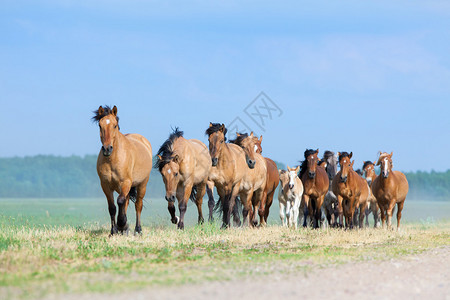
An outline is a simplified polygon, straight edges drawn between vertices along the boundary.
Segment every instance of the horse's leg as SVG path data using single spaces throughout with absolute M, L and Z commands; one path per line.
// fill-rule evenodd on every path
M 253 191 L 251 190 L 247 192 L 243 192 L 240 194 L 240 198 L 243 206 L 243 222 L 242 226 L 246 227 L 250 226 L 250 220 L 249 218 L 251 214 L 250 211 L 252 208 L 252 201 Z
M 318 228 L 322 227 L 322 208 L 324 201 L 325 195 L 321 195 L 317 200 L 317 209 L 316 216 L 318 219 Z
M 316 217 L 317 215 L 317 198 L 314 198 L 310 197 L 308 207 L 309 214 L 311 227 L 316 228 L 318 228 L 318 221 Z
M 297 231 L 298 226 L 299 208 L 300 204 L 300 200 L 297 196 L 294 201 L 293 208 L 293 217 L 294 227 Z
M 395 200 L 391 200 L 391 201 L 387 210 L 387 225 L 388 229 L 391 229 L 392 227 L 392 217 L 396 202 Z
M 267 192 L 268 191 L 264 190 L 260 203 L 258 208 L 258 212 L 260 219 L 260 226 L 266 226 L 265 213 L 267 202 Z
M 212 223 L 214 221 L 213 212 L 215 204 L 213 192 L 214 184 L 212 181 L 207 181 L 206 190 L 208 196 L 208 200 L 209 216 L 208 221 Z
M 184 230 L 184 218 L 186 211 L 187 207 L 187 203 L 189 200 L 191 192 L 192 192 L 193 184 L 191 183 L 184 182 L 184 183 L 179 185 L 177 189 L 178 209 L 179 207 L 180 216 L 178 224 L 178 229 Z
M 386 216 L 385 212 L 386 212 L 384 205 L 380 205 L 380 210 L 381 218 L 382 228 L 385 228 L 386 222 Z
M 400 230 L 400 222 L 402 214 L 402 211 L 404 203 L 405 200 L 402 201 L 397 203 L 397 230 Z
M 117 202 L 119 206 L 119 211 L 117 223 L 119 232 L 120 230 L 123 234 L 123 232 L 128 230 L 127 217 L 126 215 L 129 202 L 129 194 L 131 187 L 131 181 L 126 181 L 122 183 L 121 188 L 121 192 L 117 198 Z
M 310 199 L 309 195 L 303 194 L 302 198 L 303 210 L 304 217 L 303 222 L 303 227 L 307 228 L 307 216 L 309 213 L 308 209 L 309 205 Z
M 264 220 L 266 224 L 267 222 L 270 208 L 273 202 L 274 194 L 275 194 L 275 190 L 271 191 L 273 192 L 268 193 L 267 198 L 266 196 L 266 201 L 264 211 Z
M 261 226 L 265 226 L 264 215 L 264 206 L 263 201 L 265 204 L 265 198 L 267 194 L 264 190 L 259 189 L 254 193 L 252 198 L 253 212 L 253 221 L 252 226 L 256 226 L 257 224 L 257 214 L 259 214 L 260 218 L 260 224 Z
M 379 215 L 378 213 L 379 209 L 377 204 L 376 203 L 372 203 L 371 208 L 372 208 L 372 212 L 374 221 L 374 228 L 377 228 L 378 227 Z
M 360 205 L 359 211 L 360 209 L 359 223 L 359 227 L 362 228 L 364 227 L 364 218 L 366 218 L 367 226 L 367 227 L 369 226 L 368 223 L 367 218 L 368 220 L 368 215 L 365 213 L 367 209 L 368 202 L 367 201 Z
M 339 195 L 337 195 L 337 209 L 339 217 L 339 222 L 338 226 L 342 228 L 344 224 L 343 219 L 343 197 Z
M 292 225 L 292 221 L 291 217 L 292 213 L 291 206 L 291 201 L 289 198 L 286 202 L 286 206 L 285 210 L 286 214 L 287 227 L 291 227 Z
M 235 206 L 235 201 L 237 194 L 239 190 L 239 184 L 236 184 L 234 187 L 230 188 L 225 188 L 224 194 L 221 200 L 223 204 L 222 218 L 223 218 L 222 228 L 227 228 L 231 225 L 230 224 L 231 215 Z
M 204 222 L 204 220 L 202 212 L 202 208 L 203 198 L 206 192 L 206 183 L 202 183 L 198 185 L 197 186 L 197 190 L 196 199 L 195 199 L 198 211 L 198 224 L 203 224 Z
M 135 205 L 136 215 L 136 221 L 135 232 L 139 234 L 142 233 L 141 222 L 141 214 L 143 206 L 143 199 L 145 195 L 148 179 L 148 177 L 146 181 L 145 179 L 137 188 L 137 196 Z
M 115 234 L 118 232 L 115 219 L 116 211 L 116 207 L 114 201 L 114 191 L 110 190 L 109 186 L 108 186 L 102 182 L 101 186 L 105 195 L 107 199 L 108 205 L 108 210 L 110 215 L 111 223 L 111 235 Z
M 279 214 L 282 225 L 284 227 L 286 226 L 285 217 L 285 207 L 286 207 L 285 203 L 282 202 L 284 201 L 279 201 Z

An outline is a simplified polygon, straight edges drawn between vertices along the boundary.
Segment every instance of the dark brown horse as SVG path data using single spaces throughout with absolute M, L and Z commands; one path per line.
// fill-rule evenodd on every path
M 319 158 L 318 157 L 319 149 L 316 150 L 308 149 L 304 152 L 304 160 L 300 167 L 299 177 L 302 181 L 304 189 L 302 198 L 303 206 L 307 206 L 310 218 L 313 223 L 313 228 L 319 228 L 320 226 L 322 213 L 321 209 L 324 199 L 329 187 L 329 182 L 327 173 L 322 167 L 318 165 Z M 306 220 L 307 216 L 305 212 L 303 226 L 306 226 Z
M 402 214 L 402 211 L 409 188 L 408 182 L 405 175 L 401 172 L 392 170 L 393 166 L 392 157 L 393 153 L 389 154 L 380 152 L 380 156 L 376 165 L 381 166 L 381 172 L 380 176 L 376 177 L 372 185 L 372 190 L 380 208 L 383 229 L 385 226 L 387 214 L 387 224 L 388 228 L 391 228 L 391 221 L 394 208 L 397 204 L 397 229 L 400 229 L 400 222 Z
M 206 191 L 206 186 L 211 167 L 211 158 L 206 146 L 200 140 L 192 139 L 187 140 L 183 136 L 183 132 L 176 128 L 174 131 L 158 150 L 158 159 L 155 165 L 159 170 L 163 178 L 166 189 L 166 199 L 168 202 L 168 209 L 171 216 L 171 220 L 173 224 L 178 224 L 178 229 L 184 229 L 184 218 L 189 198 L 196 203 L 198 211 L 198 224 L 204 223 L 202 208 L 203 197 Z M 178 203 L 180 214 L 179 218 L 175 216 L 175 209 L 174 205 L 175 199 L 178 199 Z
M 267 171 L 266 184 L 262 200 L 260 205 L 258 211 L 260 218 L 260 225 L 265 226 L 269 215 L 269 211 L 273 201 L 274 194 L 278 185 L 279 185 L 280 179 L 278 169 L 276 163 L 272 160 L 270 158 L 264 157 L 266 164 Z M 257 153 L 262 154 L 262 135 L 260 138 L 254 137 L 255 142 L 257 147 L 256 150 Z
M 98 156 L 97 165 L 97 172 L 100 179 L 102 189 L 107 199 L 109 212 L 111 220 L 111 235 L 119 231 L 123 232 L 128 230 L 127 218 L 126 214 L 129 201 L 135 199 L 136 221 L 135 232 L 141 233 L 141 213 L 143 205 L 143 199 L 146 192 L 146 187 L 152 167 L 152 149 L 150 143 L 142 136 L 138 134 L 122 134 L 119 130 L 117 111 L 117 107 L 100 106 L 92 119 L 99 124 L 102 147 Z M 117 226 L 115 219 L 116 211 L 116 207 L 114 203 L 114 192 L 118 193 L 117 203 L 119 207 L 119 213 L 117 219 Z
M 338 201 L 340 224 L 342 227 L 342 217 L 345 216 L 345 226 L 348 228 L 353 228 L 354 218 L 356 208 L 359 207 L 359 211 L 364 212 L 360 214 L 359 223 L 360 228 L 362 228 L 364 215 L 367 205 L 367 201 L 369 194 L 369 188 L 365 180 L 353 170 L 354 161 L 351 163 L 352 153 L 343 152 L 338 154 L 339 156 L 340 170 L 333 179 L 332 186 L 333 193 L 337 196 Z
M 219 199 L 216 204 L 216 210 L 221 211 L 223 220 L 222 228 L 228 228 L 230 225 L 230 219 L 235 207 L 236 198 L 240 190 L 240 186 L 244 176 L 249 169 L 247 165 L 246 157 L 242 148 L 234 144 L 226 143 L 226 136 L 227 130 L 224 124 L 215 123 L 211 123 L 205 133 L 208 137 L 209 143 L 209 151 L 211 158 L 212 167 L 209 176 L 209 180 L 213 182 L 219 195 Z M 235 226 L 241 223 L 238 219 L 236 214 L 233 214 Z

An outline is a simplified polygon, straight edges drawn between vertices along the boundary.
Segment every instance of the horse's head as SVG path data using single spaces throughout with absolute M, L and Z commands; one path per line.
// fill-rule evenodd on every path
M 288 166 L 287 166 L 289 182 L 289 189 L 293 189 L 295 185 L 295 180 L 300 169 L 300 166 L 298 166 L 295 168 L 291 168 Z
M 255 142 L 255 144 L 257 148 L 254 149 L 256 149 L 256 153 L 262 154 L 262 145 L 261 147 L 262 141 L 262 134 L 259 139 L 255 136 L 253 138 Z
M 326 167 L 325 169 L 330 180 L 332 180 L 337 173 L 338 171 L 338 160 L 334 152 L 327 150 L 324 154 L 323 159 L 326 163 Z
M 175 202 L 176 198 L 176 192 L 178 184 L 180 179 L 179 168 L 179 159 L 178 155 L 169 158 L 158 155 L 158 161 L 160 172 L 163 178 L 164 183 L 166 188 L 166 194 L 165 199 L 170 202 Z
M 250 135 L 246 134 L 242 134 L 236 133 L 236 139 L 230 142 L 234 143 L 242 148 L 244 152 L 246 157 L 246 161 L 249 168 L 252 169 L 255 167 L 256 162 L 255 153 L 257 153 L 258 149 L 255 139 L 258 140 L 253 134 L 253 132 L 252 131 Z
M 103 155 L 107 157 L 111 155 L 113 151 L 113 145 L 116 137 L 119 131 L 119 127 L 118 122 L 119 118 L 117 116 L 117 108 L 115 105 L 112 109 L 108 106 L 102 107 L 101 105 L 98 110 L 94 111 L 95 115 L 92 119 L 98 123 L 100 131 L 100 135 L 102 146 L 102 151 Z
M 341 168 L 340 182 L 347 182 L 349 172 L 353 169 L 353 165 L 354 161 L 352 163 L 351 161 L 352 155 L 352 151 L 349 155 L 347 152 L 338 152 L 340 168 Z
M 305 157 L 307 164 L 307 170 L 309 178 L 313 179 L 314 178 L 315 178 L 319 159 L 318 157 L 319 149 L 315 150 L 317 151 L 313 151 L 307 154 L 307 156 Z
M 384 178 L 388 178 L 389 174 L 392 171 L 393 165 L 392 159 L 393 153 L 392 151 L 391 154 L 386 153 L 382 153 L 380 150 L 379 154 L 380 154 L 377 164 L 377 166 L 380 166 L 381 164 L 381 173 Z
M 227 130 L 224 124 L 214 123 L 210 123 L 209 127 L 205 132 L 208 136 L 209 146 L 209 150 L 211 157 L 212 163 L 212 167 L 217 166 L 219 157 L 225 145 L 226 140 L 226 136 Z
M 367 181 L 370 186 L 371 184 L 373 179 L 376 175 L 375 170 L 375 162 L 367 161 L 365 161 L 363 165 L 362 170 Z

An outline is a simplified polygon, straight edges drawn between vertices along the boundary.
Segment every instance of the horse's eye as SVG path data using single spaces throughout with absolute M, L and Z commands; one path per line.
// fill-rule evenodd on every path
M 117 125 L 115 125 L 114 127 L 116 130 L 117 126 Z
M 178 176 L 178 172 L 177 171 L 174 175 L 176 178 Z
M 221 140 L 220 144 L 221 142 L 221 144 L 224 143 L 224 140 Z

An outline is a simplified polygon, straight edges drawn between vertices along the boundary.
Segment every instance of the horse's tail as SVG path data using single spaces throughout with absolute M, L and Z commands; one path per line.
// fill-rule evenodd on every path
M 136 187 L 132 187 L 130 190 L 128 195 L 130 200 L 134 203 L 136 203 L 137 194 L 137 190 Z
M 239 219 L 240 217 L 240 213 L 239 213 L 242 209 L 242 204 L 239 197 L 236 197 L 235 199 L 235 203 L 233 209 L 231 213 L 232 213 L 233 217 Z M 221 197 L 219 197 L 219 198 L 215 205 L 214 210 L 215 213 L 219 214 L 219 216 L 221 216 L 223 212 L 224 208 L 224 205 L 226 201 Z M 225 196 L 229 198 L 232 196 L 230 195 Z
M 195 184 L 192 188 L 190 196 L 190 200 L 194 202 L 194 203 L 196 202 L 197 192 L 198 192 L 197 187 Z

